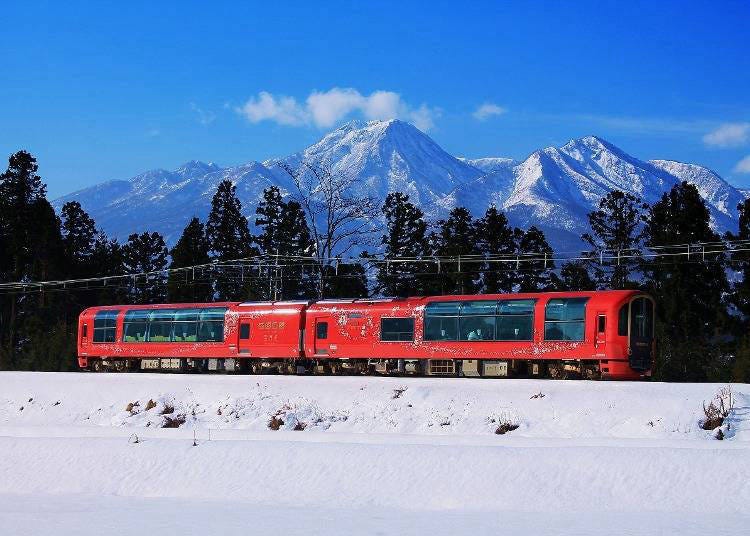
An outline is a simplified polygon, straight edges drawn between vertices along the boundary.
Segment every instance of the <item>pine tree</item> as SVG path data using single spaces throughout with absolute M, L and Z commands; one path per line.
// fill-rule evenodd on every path
M 72 201 L 64 204 L 61 211 L 61 226 L 65 256 L 70 263 L 70 272 L 76 277 L 85 277 L 97 275 L 92 269 L 91 262 L 97 237 L 97 232 L 94 220 L 85 212 L 77 201 Z
M 266 298 L 271 299 L 294 299 L 313 298 L 316 294 L 317 279 L 315 266 L 307 258 L 311 257 L 314 243 L 312 239 L 303 208 L 296 200 L 283 201 L 280 191 L 277 187 L 273 186 L 264 190 L 264 197 L 256 209 L 257 218 L 255 224 L 262 232 L 256 237 L 263 254 L 269 257 L 267 269 L 269 281 Z
M 422 259 L 426 255 L 428 248 L 426 235 L 427 229 L 422 210 L 410 202 L 409 196 L 400 192 L 394 192 L 387 195 L 382 210 L 385 217 L 387 234 L 383 236 L 381 242 L 385 247 L 385 259 L 404 258 Z M 422 275 L 427 266 L 422 262 L 387 262 L 379 265 L 377 279 L 381 292 L 388 296 L 404 297 L 417 295 L 421 293 L 424 279 Z
M 518 250 L 513 229 L 509 225 L 506 215 L 496 209 L 494 203 L 487 210 L 483 218 L 477 221 L 476 226 L 477 241 L 479 253 L 488 256 L 505 256 L 509 258 Z M 482 292 L 491 294 L 512 292 L 516 280 L 515 265 L 504 262 L 488 262 L 483 266 L 482 279 Z
M 593 234 L 587 233 L 582 236 L 583 240 L 596 249 L 606 250 L 607 255 L 617 257 L 618 251 L 621 257 L 604 263 L 600 265 L 595 257 L 591 262 L 600 286 L 613 289 L 622 289 L 634 286 L 629 277 L 638 264 L 637 250 L 642 240 L 643 211 L 648 208 L 637 196 L 614 189 L 601 199 L 598 209 L 588 214 L 589 223 Z
M 324 293 L 324 298 L 365 298 L 369 296 L 366 272 L 362 263 L 354 262 L 340 262 L 323 267 Z
M 521 255 L 520 272 L 518 282 L 519 292 L 533 292 L 552 289 L 556 282 L 554 271 L 555 265 L 553 259 L 553 251 L 542 231 L 533 225 L 527 231 L 518 233 L 521 237 L 517 238 Z
M 252 245 L 253 241 L 249 229 L 247 219 L 241 214 L 242 206 L 236 195 L 236 188 L 230 180 L 225 180 L 220 183 L 212 200 L 212 206 L 206 227 L 206 232 L 212 258 L 218 261 L 226 261 L 245 258 L 258 255 L 257 249 Z M 254 272 L 249 268 L 238 273 L 220 267 L 216 279 L 216 293 L 219 301 L 232 300 L 240 300 L 257 295 L 258 278 L 260 274 Z
M 569 261 L 562 265 L 560 271 L 559 290 L 570 291 L 575 291 L 596 290 L 596 284 L 590 275 L 586 263 L 582 261 Z
M 162 303 L 166 301 L 166 276 L 160 272 L 166 269 L 168 252 L 163 238 L 158 232 L 151 233 L 146 232 L 139 234 L 130 234 L 127 243 L 122 246 L 123 267 L 126 274 L 134 274 L 129 281 L 129 295 L 131 303 L 142 304 Z M 150 274 L 148 275 L 134 275 L 136 274 Z
M 0 175 L 0 245 L 3 249 L 0 253 L 0 279 L 6 281 L 37 281 L 66 277 L 66 271 L 59 220 L 46 198 L 46 188 L 37 172 L 38 166 L 35 158 L 26 151 L 20 151 L 10 156 L 7 170 Z M 37 345 L 42 346 L 52 339 L 56 332 L 50 320 L 59 316 L 61 299 L 44 293 L 35 294 L 8 294 L 0 297 L 0 368 L 17 367 L 43 367 L 47 365 L 33 362 L 29 349 Z M 36 327 L 40 325 L 44 326 L 40 332 Z
M 686 256 L 663 257 L 643 262 L 643 270 L 647 277 L 647 287 L 657 301 L 657 338 L 659 342 L 655 374 L 664 380 L 701 381 L 715 375 L 723 358 L 715 336 L 726 320 L 726 310 L 723 297 L 728 288 L 723 255 L 716 255 L 709 259 L 710 263 L 703 262 L 701 252 L 692 259 Z M 645 229 L 646 243 L 649 247 L 660 246 L 662 254 L 685 253 L 685 244 L 716 241 L 720 237 L 710 228 L 710 213 L 696 187 L 686 182 L 682 182 L 663 195 L 650 209 Z
M 193 217 L 185 228 L 178 242 L 170 251 L 171 261 L 169 268 L 179 268 L 210 264 L 209 246 L 204 226 L 197 217 Z M 197 268 L 190 271 L 171 273 L 168 277 L 168 298 L 170 302 L 210 302 L 213 298 L 213 287 L 210 282 L 205 280 L 205 274 L 209 272 L 205 269 Z
M 478 263 L 469 261 L 469 257 L 478 255 L 476 227 L 474 221 L 469 211 L 462 207 L 457 207 L 451 211 L 448 218 L 438 222 L 439 230 L 437 234 L 436 255 L 445 258 L 442 262 L 441 273 L 437 278 L 440 283 L 442 294 L 473 294 L 478 290 L 479 280 L 477 273 Z M 460 256 L 464 256 L 464 263 L 460 262 Z

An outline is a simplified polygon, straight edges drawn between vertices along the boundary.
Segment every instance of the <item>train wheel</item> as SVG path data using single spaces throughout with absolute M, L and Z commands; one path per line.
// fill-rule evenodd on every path
M 252 362 L 250 366 L 250 370 L 251 374 L 261 374 L 262 370 L 262 367 L 260 363 L 260 362 L 255 361 L 257 362 Z
M 548 371 L 550 378 L 560 380 L 564 380 L 568 378 L 568 372 L 562 363 L 553 363 L 548 366 Z
M 93 359 L 92 362 L 91 366 L 93 371 L 96 372 L 102 372 L 104 371 L 104 367 L 101 359 Z
M 127 360 L 120 359 L 114 361 L 114 367 L 116 372 L 126 372 L 128 368 L 128 364 Z

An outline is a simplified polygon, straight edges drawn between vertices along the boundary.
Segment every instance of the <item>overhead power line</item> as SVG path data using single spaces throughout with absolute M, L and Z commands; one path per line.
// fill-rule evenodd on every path
M 151 278 L 185 275 L 185 283 L 211 282 L 214 278 L 209 274 L 232 272 L 241 280 L 266 280 L 273 279 L 294 280 L 302 277 L 283 272 L 292 268 L 312 271 L 333 270 L 333 274 L 326 274 L 323 278 L 338 277 L 358 277 L 350 275 L 338 275 L 338 268 L 342 265 L 361 265 L 367 270 L 404 264 L 422 264 L 434 266 L 431 271 L 419 270 L 418 277 L 463 273 L 479 273 L 483 271 L 477 265 L 493 266 L 493 271 L 524 271 L 530 268 L 545 267 L 571 261 L 582 261 L 608 266 L 631 262 L 636 259 L 693 262 L 717 262 L 723 256 L 750 252 L 750 240 L 727 240 L 723 241 L 685 244 L 651 246 L 647 248 L 638 248 L 614 250 L 605 249 L 588 251 L 558 252 L 547 254 L 525 252 L 490 255 L 434 256 L 416 257 L 387 257 L 382 254 L 375 254 L 364 257 L 334 257 L 320 258 L 308 256 L 269 254 L 154 271 L 60 280 L 0 282 L 0 293 L 18 293 L 114 287 L 118 288 L 132 282 L 147 281 Z

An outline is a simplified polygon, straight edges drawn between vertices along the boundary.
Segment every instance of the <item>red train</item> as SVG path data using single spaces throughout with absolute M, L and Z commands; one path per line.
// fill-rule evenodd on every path
M 650 375 L 654 352 L 654 303 L 651 297 L 639 291 L 595 291 L 490 295 L 422 297 L 398 299 L 343 300 L 112 306 L 88 308 L 79 317 L 78 366 L 96 371 L 150 370 L 307 373 L 388 373 L 503 377 L 511 376 L 637 379 Z

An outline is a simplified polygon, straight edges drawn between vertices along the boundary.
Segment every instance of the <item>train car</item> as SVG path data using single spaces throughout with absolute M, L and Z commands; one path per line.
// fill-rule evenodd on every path
M 561 378 L 570 377 L 624 379 L 636 379 L 650 375 L 654 352 L 654 301 L 647 295 L 637 291 L 574 292 L 428 297 L 370 300 L 324 300 L 316 302 L 272 302 L 105 307 L 88 309 L 82 313 L 79 328 L 79 366 L 96 370 L 214 370 L 259 372 L 382 373 L 488 377 L 523 376 Z
M 306 309 L 305 356 L 333 362 L 335 367 L 361 370 L 364 364 L 379 372 L 425 373 L 431 375 L 493 376 L 529 375 L 534 376 L 637 379 L 650 374 L 654 351 L 653 329 L 654 305 L 650 296 L 637 291 L 594 291 L 586 292 L 543 293 L 430 297 L 386 300 L 339 300 L 316 302 Z
M 109 370 L 122 371 L 132 370 L 217 371 L 221 370 L 235 372 L 246 370 L 261 373 L 261 364 L 268 360 L 286 360 L 293 362 L 300 358 L 300 335 L 304 328 L 304 310 L 309 302 L 288 302 L 279 304 L 226 302 L 203 304 L 172 304 L 93 307 L 85 310 L 80 314 L 78 345 L 79 367 L 99 371 Z

